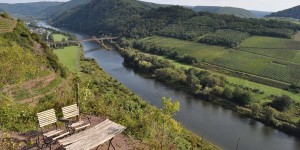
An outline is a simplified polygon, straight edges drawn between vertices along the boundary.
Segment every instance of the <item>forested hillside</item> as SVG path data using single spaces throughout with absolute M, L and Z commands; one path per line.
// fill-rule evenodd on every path
M 112 34 L 120 36 L 132 37 L 136 38 L 150 36 L 156 34 L 188 40 L 197 40 L 204 35 L 209 34 L 217 37 L 217 41 L 210 41 L 214 39 L 199 40 L 202 42 L 229 47 L 234 47 L 240 44 L 245 39 L 246 35 L 256 35 L 276 37 L 286 38 L 290 38 L 295 34 L 295 30 L 300 29 L 299 25 L 281 21 L 257 19 L 249 19 L 237 17 L 230 15 L 221 15 L 204 12 L 200 12 L 198 13 L 186 8 L 179 6 L 174 6 L 153 8 L 138 1 L 131 0 L 93 0 L 91 3 L 64 13 L 55 19 L 54 20 L 53 24 L 60 27 L 66 27 L 88 33 L 93 35 Z M 224 32 L 219 31 L 225 29 L 227 30 L 226 34 L 230 34 L 225 37 Z M 227 41 L 223 41 L 222 38 L 228 38 Z M 235 35 L 240 34 L 242 35 L 235 36 Z
M 267 17 L 280 17 L 291 18 L 300 19 L 300 6 L 296 6 L 296 7 L 291 8 L 277 12 L 271 14 L 266 16 Z
M 69 10 L 70 9 L 77 7 L 77 6 L 86 4 L 90 2 L 92 0 L 70 0 L 72 1 L 65 2 L 59 5 L 53 6 L 48 7 L 39 12 L 40 13 L 36 15 L 39 17 L 45 18 L 49 19 L 54 18 L 58 16 L 64 12 Z
M 196 6 L 192 7 L 188 7 L 197 12 L 209 12 L 213 13 L 222 14 L 234 15 L 239 17 L 248 18 L 256 18 L 256 16 L 249 11 L 244 9 L 231 7 L 226 7 L 210 6 Z
M 59 2 L 35 2 L 33 3 L 20 3 L 12 4 L 0 3 L 0 9 L 3 9 L 1 10 L 11 13 L 9 14 L 27 15 L 35 16 L 39 15 L 39 13 L 45 9 L 45 8 L 53 6 L 57 6 L 63 3 Z

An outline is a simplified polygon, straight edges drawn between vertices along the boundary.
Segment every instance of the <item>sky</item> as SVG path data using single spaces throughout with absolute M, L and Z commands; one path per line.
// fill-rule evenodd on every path
M 300 5 L 300 0 L 141 0 L 144 1 L 157 3 L 164 4 L 174 4 L 178 5 L 199 6 L 227 6 L 243 8 L 250 10 L 252 10 L 271 11 L 272 12 L 282 10 L 293 7 L 299 5 Z M 0 3 L 24 3 L 29 2 L 46 1 L 44 0 L 0 0 Z M 67 0 L 46 0 L 49 1 L 69 1 Z

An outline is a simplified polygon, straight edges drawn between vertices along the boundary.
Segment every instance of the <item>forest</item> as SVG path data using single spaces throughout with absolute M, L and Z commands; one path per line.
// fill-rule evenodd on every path
M 219 34 L 218 30 L 230 30 L 243 32 L 250 35 L 259 35 L 286 38 L 291 38 L 296 30 L 300 29 L 300 25 L 289 22 L 270 20 L 246 18 L 242 18 L 231 15 L 222 15 L 205 12 L 196 12 L 180 6 L 154 7 L 146 5 L 138 4 L 138 1 L 117 0 L 95 0 L 84 6 L 66 12 L 53 20 L 52 24 L 59 27 L 66 27 L 94 35 L 109 35 L 111 34 L 123 37 L 136 38 L 140 38 L 157 34 L 187 40 L 197 40 L 207 33 L 215 34 L 213 33 Z M 223 38 L 229 38 L 226 43 L 236 43 L 237 41 L 241 41 L 246 37 L 242 35 L 238 37 L 242 39 L 237 39 L 235 36 L 237 32 L 231 32 L 232 35 Z M 215 42 L 208 42 L 212 44 L 216 43 L 219 45 L 223 43 Z

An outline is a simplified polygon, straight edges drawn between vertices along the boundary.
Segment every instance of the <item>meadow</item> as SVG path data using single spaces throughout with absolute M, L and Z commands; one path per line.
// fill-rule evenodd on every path
M 54 43 L 55 42 L 61 42 L 63 39 L 68 40 L 68 37 L 62 34 L 53 34 Z
M 54 49 L 54 53 L 58 56 L 60 62 L 66 66 L 70 71 L 74 73 L 78 71 L 77 67 L 77 63 L 78 53 L 79 47 L 77 46 L 70 46 L 66 47 L 57 49 Z
M 300 61 L 296 58 L 300 58 L 300 51 L 297 50 L 298 46 L 300 47 L 300 42 L 293 39 L 286 39 L 267 37 L 260 37 L 256 36 L 249 38 L 244 42 L 240 45 L 239 49 L 232 49 L 219 46 L 215 46 L 188 41 L 156 36 L 149 37 L 139 40 L 140 41 L 149 44 L 155 44 L 162 47 L 167 49 L 174 50 L 180 55 L 187 54 L 199 60 L 199 61 L 215 65 L 236 71 L 242 72 L 259 76 L 283 82 L 290 83 L 300 83 L 300 64 L 296 63 Z M 298 34 L 295 36 L 299 36 L 299 32 Z

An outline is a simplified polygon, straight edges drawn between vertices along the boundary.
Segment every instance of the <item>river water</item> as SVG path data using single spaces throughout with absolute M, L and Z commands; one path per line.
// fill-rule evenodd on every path
M 175 118 L 176 120 L 180 122 L 188 129 L 201 136 L 225 150 L 235 150 L 240 137 L 239 150 L 300 150 L 300 139 L 293 136 L 290 136 L 278 130 L 266 126 L 261 123 L 251 119 L 239 116 L 238 114 L 232 111 L 210 103 L 200 99 L 195 98 L 181 91 L 178 91 L 152 79 L 145 78 L 132 70 L 123 66 L 123 59 L 116 50 L 109 51 L 102 48 L 96 43 L 92 42 L 82 42 L 86 57 L 94 58 L 101 67 L 109 74 L 127 87 L 136 94 L 138 95 L 151 104 L 161 108 L 161 97 L 165 96 L 176 100 L 180 100 L 181 106 L 180 110 Z M 80 39 L 91 37 L 87 35 L 71 31 L 74 34 Z M 53 28 L 45 23 L 40 22 L 39 25 Z

